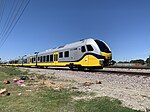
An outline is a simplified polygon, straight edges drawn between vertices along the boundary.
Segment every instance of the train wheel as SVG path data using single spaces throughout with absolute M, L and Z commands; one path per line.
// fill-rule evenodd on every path
M 71 71 L 72 69 L 73 71 L 73 67 L 69 67 Z
M 83 70 L 85 71 L 93 71 L 91 70 L 93 69 L 88 67 Z
M 72 71 L 74 68 L 74 67 L 73 63 L 71 63 L 70 62 L 69 67 Z
M 83 67 L 78 67 L 79 72 L 80 71 L 84 71 L 86 69 Z

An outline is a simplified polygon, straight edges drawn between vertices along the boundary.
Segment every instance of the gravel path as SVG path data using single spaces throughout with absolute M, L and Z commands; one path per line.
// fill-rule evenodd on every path
M 93 97 L 103 96 L 107 96 L 111 97 L 116 98 L 122 101 L 123 106 L 125 106 L 138 110 L 145 110 L 146 108 L 150 109 L 150 77 L 143 76 L 137 75 L 132 76 L 115 74 L 105 73 L 95 72 L 97 73 L 84 72 L 78 71 L 62 70 L 46 69 L 26 68 L 20 68 L 21 70 L 30 72 L 31 73 L 44 74 L 49 76 L 53 74 L 57 79 L 66 81 L 67 82 L 71 82 L 71 86 L 78 89 L 79 91 L 90 92 L 95 92 L 96 94 L 97 95 Z M 101 82 L 101 84 L 96 84 L 96 82 Z
M 150 73 L 150 69 L 137 69 L 123 68 L 104 68 L 103 70 L 117 71 L 122 71 L 135 72 L 146 73 Z

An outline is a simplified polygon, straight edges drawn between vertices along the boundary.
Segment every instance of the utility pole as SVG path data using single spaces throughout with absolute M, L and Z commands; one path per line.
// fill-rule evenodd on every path
M 35 52 L 34 54 L 36 55 L 36 67 L 37 67 L 38 55 L 39 52 Z
M 24 55 L 22 58 L 22 68 L 23 66 L 23 58 L 28 55 Z

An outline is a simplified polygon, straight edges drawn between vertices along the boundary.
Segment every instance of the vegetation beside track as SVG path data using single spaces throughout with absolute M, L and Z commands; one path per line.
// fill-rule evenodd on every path
M 0 96 L 0 112 L 34 112 L 83 112 L 141 112 L 139 111 L 134 110 L 124 107 L 121 106 L 121 102 L 119 100 L 108 97 L 102 97 L 90 99 L 86 99 L 76 100 L 73 98 L 76 97 L 88 96 L 89 94 L 81 92 L 75 91 L 70 90 L 72 89 L 56 89 L 50 88 L 43 86 L 37 87 L 36 89 L 31 86 L 25 87 L 23 87 L 18 84 L 13 83 L 13 78 L 18 78 L 23 75 L 29 76 L 34 74 L 29 74 L 26 72 L 22 72 L 19 70 L 15 68 L 11 67 L 0 67 L 0 89 L 5 88 L 10 92 L 10 96 Z M 3 80 L 9 80 L 11 84 L 3 84 Z M 32 81 L 29 80 L 29 81 L 31 85 L 34 81 L 35 80 Z M 24 83 L 27 84 L 27 83 L 28 82 Z

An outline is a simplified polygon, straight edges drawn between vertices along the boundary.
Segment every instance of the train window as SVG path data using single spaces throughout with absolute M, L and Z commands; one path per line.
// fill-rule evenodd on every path
M 47 62 L 49 62 L 49 55 L 47 55 Z
M 59 58 L 63 58 L 63 52 L 60 52 L 59 54 Z
M 35 61 L 35 57 L 34 56 L 33 61 Z
M 81 52 L 85 52 L 86 51 L 85 46 L 82 46 L 81 48 Z
M 43 56 L 43 62 L 47 61 L 46 60 L 45 56 Z
M 40 62 L 42 62 L 42 55 L 40 58 Z
M 15 62 L 16 65 L 18 62 L 18 60 L 13 61 Z
M 38 57 L 38 61 L 40 61 L 40 57 Z
M 64 53 L 65 57 L 69 57 L 69 51 L 65 51 L 65 53 L 64 51 L 65 55 Z
M 53 55 L 50 55 L 50 60 L 52 63 L 53 59 Z
M 24 58 L 23 63 L 27 63 L 27 59 L 25 59 Z
M 90 45 L 86 45 L 88 51 L 93 51 L 94 50 L 92 46 Z
M 27 63 L 27 59 L 25 59 L 25 63 Z
M 95 40 L 95 41 L 97 44 L 99 48 L 102 52 L 111 53 L 110 49 L 108 47 L 103 41 Z

